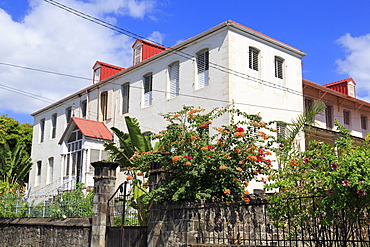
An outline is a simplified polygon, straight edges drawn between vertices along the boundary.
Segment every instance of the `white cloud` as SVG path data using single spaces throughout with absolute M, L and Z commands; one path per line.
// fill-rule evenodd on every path
M 357 84 L 356 87 L 357 96 L 365 100 L 370 101 L 370 38 L 370 34 L 366 34 L 358 37 L 354 37 L 350 34 L 345 34 L 344 36 L 340 37 L 337 41 L 341 46 L 344 50 L 345 54 L 345 58 L 343 60 L 339 59 L 336 61 L 339 73 L 347 74 L 354 79 Z
M 21 22 L 15 22 L 9 14 L 0 8 L 0 33 L 4 34 L 0 40 L 0 62 L 90 78 L 92 74 L 91 66 L 98 60 L 124 67 L 130 66 L 132 61 L 131 48 L 133 39 L 73 15 L 41 0 L 30 0 L 30 8 Z M 91 84 L 90 80 L 80 80 L 6 66 L 0 64 L 0 84 L 19 89 L 54 100 L 58 100 Z M 74 0 L 59 1 L 75 9 L 112 22 L 119 15 L 126 15 L 136 18 L 142 18 L 151 12 L 154 7 L 154 1 L 122 0 L 97 0 L 87 3 Z M 0 88 L 0 112 L 6 109 L 21 112 L 30 113 L 47 105 L 47 103 L 27 97 Z
M 150 36 L 148 38 L 149 41 L 153 41 L 158 43 L 156 44 L 163 44 L 163 41 L 165 37 L 166 36 L 158 31 L 153 31 L 155 32 L 152 32 Z

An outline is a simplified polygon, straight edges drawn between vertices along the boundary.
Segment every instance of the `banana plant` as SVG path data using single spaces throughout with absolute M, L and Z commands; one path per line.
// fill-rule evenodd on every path
M 115 143 L 109 143 L 105 144 L 105 150 L 110 152 L 111 156 L 111 160 L 113 160 L 121 164 L 122 167 L 128 167 L 132 165 L 130 158 L 134 153 L 137 150 L 145 152 L 152 150 L 152 146 L 148 137 L 147 136 L 143 136 L 141 132 L 139 123 L 137 119 L 126 116 L 125 120 L 128 131 L 128 134 L 115 127 L 110 128 L 117 137 L 118 137 L 119 141 L 119 146 Z
M 9 188 L 14 188 L 14 186 L 20 187 L 24 185 L 27 176 L 32 166 L 32 163 L 28 153 L 26 152 L 25 145 L 22 143 L 17 142 L 13 148 L 11 149 L 8 143 L 6 142 L 1 144 L 0 145 L 0 178 L 4 183 L 9 185 Z
M 140 151 L 145 152 L 149 151 L 153 149 L 150 141 L 148 137 L 142 135 L 139 123 L 137 119 L 126 116 L 125 120 L 128 132 L 126 133 L 122 131 L 115 127 L 110 128 L 113 132 L 119 139 L 119 143 L 109 143 L 105 144 L 105 150 L 110 152 L 111 156 L 111 160 L 120 163 L 120 167 L 131 167 L 132 163 L 130 159 L 135 151 Z M 147 215 L 148 203 L 143 201 L 143 199 L 146 193 L 146 187 L 143 186 L 141 180 L 137 179 L 137 175 L 135 173 L 131 175 L 135 178 L 132 183 L 133 189 L 133 195 L 130 200 L 130 206 L 138 211 L 138 217 L 140 225 L 147 225 Z

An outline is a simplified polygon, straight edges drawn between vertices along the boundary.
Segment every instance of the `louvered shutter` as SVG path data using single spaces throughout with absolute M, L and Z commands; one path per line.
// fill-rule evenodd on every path
M 259 67 L 258 69 L 258 59 L 259 51 L 253 48 L 249 48 L 249 68 L 254 70 L 258 71 Z
M 173 98 L 178 96 L 179 94 L 179 63 L 177 62 L 169 66 L 169 70 L 170 88 L 170 98 Z
M 152 105 L 152 74 L 150 74 L 144 77 L 144 107 L 146 107 Z
M 277 136 L 278 140 L 285 139 L 286 137 L 286 124 L 282 123 L 277 123 L 277 131 L 278 129 Z
M 122 86 L 122 114 L 130 112 L 129 111 L 129 85 L 128 83 L 123 85 Z
M 281 79 L 283 79 L 283 60 L 279 58 L 276 57 L 275 60 L 275 77 Z
M 198 83 L 198 88 L 201 88 L 209 85 L 209 54 L 208 50 L 202 52 L 197 54 L 197 65 Z

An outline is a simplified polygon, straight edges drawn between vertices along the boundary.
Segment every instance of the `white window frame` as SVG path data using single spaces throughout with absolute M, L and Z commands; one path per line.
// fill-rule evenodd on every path
M 80 104 L 81 110 L 81 117 L 86 119 L 87 117 L 87 106 L 88 108 L 87 100 L 83 100 L 83 102 L 82 100 Z
M 179 61 L 178 61 L 171 63 L 168 67 L 168 71 L 169 89 L 169 97 L 170 99 L 179 96 L 179 76 L 180 70 L 179 72 L 180 66 Z
M 260 50 L 257 49 L 253 47 L 249 47 L 249 63 L 248 65 L 249 69 L 253 70 L 257 72 L 260 70 L 260 66 L 259 59 Z
M 40 160 L 36 162 L 36 166 L 35 177 L 36 177 L 35 182 L 35 186 L 39 186 L 41 183 L 42 166 L 42 161 Z
M 72 107 L 68 107 L 68 109 L 67 107 L 65 112 L 66 116 L 66 121 L 68 124 L 72 116 Z
M 95 69 L 94 72 L 94 84 L 99 82 L 101 79 L 101 67 L 99 67 Z
M 129 108 L 130 90 L 130 85 L 129 83 L 125 83 L 121 85 L 121 92 L 122 104 L 122 108 L 121 110 L 122 114 L 130 113 L 129 112 Z
M 134 50 L 133 55 L 134 55 L 133 59 L 133 63 L 134 65 L 141 62 L 142 60 L 142 45 L 143 44 L 139 43 L 134 47 Z
M 44 118 L 40 120 L 40 143 L 43 143 L 45 139 L 45 118 Z
M 196 54 L 197 76 L 197 85 L 196 89 L 204 88 L 205 87 L 209 86 L 209 49 L 203 49 Z
M 152 101 L 152 90 L 153 78 L 153 74 L 151 73 L 147 73 L 149 74 L 144 75 L 143 80 L 143 87 L 144 91 L 143 98 L 143 107 L 147 107 L 151 106 L 153 102 Z
M 331 105 L 326 105 L 325 112 L 325 118 L 326 128 L 328 129 L 332 129 L 334 126 L 334 119 L 333 112 L 334 114 L 333 106 Z
M 104 121 L 108 119 L 108 100 L 109 94 L 108 96 L 108 91 L 104 91 L 100 93 L 100 106 L 101 120 Z
M 343 110 L 343 123 L 344 127 L 347 127 L 345 128 L 350 129 L 351 125 L 351 112 L 347 110 Z
M 55 162 L 54 157 L 50 157 L 48 160 L 48 166 L 47 179 L 47 183 L 50 184 L 53 182 L 54 165 Z
M 51 122 L 52 126 L 51 131 L 51 137 L 53 140 L 56 136 L 57 124 L 57 113 L 54 113 L 51 117 Z

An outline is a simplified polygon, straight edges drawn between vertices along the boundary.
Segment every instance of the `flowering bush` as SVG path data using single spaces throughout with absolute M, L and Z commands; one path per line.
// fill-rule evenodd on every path
M 368 207 L 370 200 L 370 158 L 370 142 L 366 140 L 363 146 L 356 146 L 350 136 L 348 130 L 336 123 L 340 137 L 336 141 L 334 147 L 324 143 L 316 141 L 310 143 L 311 147 L 309 150 L 284 157 L 285 162 L 283 168 L 276 170 L 275 174 L 271 177 L 274 182 L 266 186 L 270 189 L 277 188 L 281 191 L 271 198 L 272 205 L 269 211 L 271 217 L 275 220 L 275 224 L 284 227 L 288 221 L 294 224 L 299 228 L 305 223 L 309 224 L 313 222 L 322 226 L 335 224 L 338 229 L 337 235 L 341 235 L 345 238 L 350 231 L 355 228 L 357 223 L 366 223 L 370 222 L 370 218 L 368 214 Z
M 202 109 L 184 105 L 181 111 L 161 115 L 169 122 L 168 128 L 155 135 L 153 139 L 158 140 L 157 149 L 149 152 L 143 152 L 137 151 L 131 159 L 137 168 L 141 171 L 149 172 L 150 162 L 160 162 L 165 174 L 165 179 L 159 188 L 150 193 L 148 197 L 158 200 L 167 200 L 174 201 L 188 199 L 201 199 L 222 198 L 227 201 L 249 201 L 247 188 L 249 181 L 260 175 L 267 174 L 271 167 L 270 151 L 275 138 L 268 134 L 272 131 L 267 123 L 263 122 L 258 115 L 250 115 L 235 109 L 230 106 L 221 109 L 216 108 L 207 113 Z M 214 127 L 212 122 L 226 114 L 231 120 L 229 125 Z

